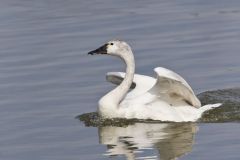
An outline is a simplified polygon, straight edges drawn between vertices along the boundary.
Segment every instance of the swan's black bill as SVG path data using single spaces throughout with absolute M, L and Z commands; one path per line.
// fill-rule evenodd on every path
M 98 54 L 107 54 L 107 45 L 109 44 L 106 44 L 102 46 L 95 50 L 89 52 L 87 53 L 91 55 Z

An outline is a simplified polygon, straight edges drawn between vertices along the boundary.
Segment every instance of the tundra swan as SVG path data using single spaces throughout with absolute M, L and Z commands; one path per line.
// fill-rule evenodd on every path
M 95 50 L 89 52 L 90 55 L 98 54 L 102 54 L 116 56 L 123 60 L 126 65 L 126 73 L 118 72 L 111 72 L 107 74 L 107 80 L 118 85 L 117 87 L 104 96 L 99 101 L 98 112 L 102 118 L 125 118 L 130 119 L 134 118 L 139 119 L 148 119 L 166 121 L 182 122 L 187 121 L 195 121 L 199 119 L 203 112 L 220 106 L 222 104 L 210 104 L 201 107 L 201 103 L 194 93 L 192 89 L 186 81 L 178 74 L 168 69 L 160 67 L 155 68 L 154 70 L 158 77 L 155 78 L 143 75 L 135 74 L 135 65 L 134 56 L 131 47 L 126 42 L 118 40 L 112 40 Z

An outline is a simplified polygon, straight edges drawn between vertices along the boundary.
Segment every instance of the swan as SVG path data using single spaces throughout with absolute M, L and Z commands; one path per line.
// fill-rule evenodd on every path
M 118 85 L 118 86 L 100 99 L 98 103 L 98 112 L 101 117 L 106 119 L 110 118 L 143 119 L 147 119 L 177 122 L 197 121 L 201 116 L 203 112 L 220 106 L 220 103 L 214 104 L 209 104 L 201 107 L 201 103 L 194 93 L 189 84 L 178 74 L 168 69 L 161 67 L 154 68 L 157 77 L 155 78 L 143 75 L 135 74 L 135 62 L 133 53 L 131 48 L 125 41 L 117 40 L 111 40 L 99 48 L 89 52 L 87 54 L 94 55 L 98 54 L 116 56 L 123 60 L 126 66 L 126 73 L 120 72 L 109 72 L 106 77 L 108 81 Z

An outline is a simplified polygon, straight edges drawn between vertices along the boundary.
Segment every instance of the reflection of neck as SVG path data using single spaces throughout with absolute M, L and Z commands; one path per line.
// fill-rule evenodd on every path
M 184 123 L 186 124 L 178 123 L 135 123 L 135 124 L 124 127 L 106 126 L 98 128 L 98 132 L 100 144 L 103 144 L 109 146 L 108 150 L 106 155 L 125 155 L 128 160 L 136 159 L 138 158 L 136 153 L 139 151 L 145 152 L 142 148 L 152 148 L 152 150 L 156 150 L 159 152 L 161 159 L 174 159 L 183 155 L 191 151 L 194 143 L 194 134 L 198 131 L 196 123 Z M 147 156 L 157 157 L 158 155 L 153 154 Z
M 130 50 L 126 53 L 124 53 L 119 57 L 125 62 L 126 66 L 126 72 L 125 77 L 121 84 L 110 92 L 105 96 L 103 97 L 104 101 L 108 102 L 112 102 L 112 106 L 113 104 L 116 108 L 118 106 L 121 101 L 122 101 L 129 89 L 132 83 L 134 75 L 135 69 L 135 65 L 134 58 L 133 54 L 131 50 Z

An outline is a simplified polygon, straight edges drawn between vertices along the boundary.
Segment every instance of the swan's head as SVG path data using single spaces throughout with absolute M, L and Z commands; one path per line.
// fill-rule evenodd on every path
M 88 54 L 94 55 L 95 54 L 104 54 L 118 56 L 122 57 L 125 54 L 129 53 L 131 50 L 130 46 L 125 42 L 123 41 L 117 40 L 113 40 L 108 42 L 107 43 L 95 50 L 89 52 Z

